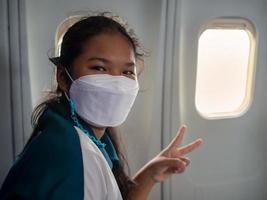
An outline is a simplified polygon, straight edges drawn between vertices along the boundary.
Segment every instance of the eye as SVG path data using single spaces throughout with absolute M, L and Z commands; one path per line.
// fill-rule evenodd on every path
M 93 69 L 100 72 L 105 72 L 106 70 L 104 67 L 100 66 L 93 66 L 92 69 Z
M 132 71 L 124 71 L 123 74 L 130 76 L 133 75 L 131 76 L 135 76 L 135 73 Z

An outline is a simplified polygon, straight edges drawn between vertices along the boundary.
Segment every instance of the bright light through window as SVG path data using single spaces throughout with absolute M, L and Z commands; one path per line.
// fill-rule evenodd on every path
M 253 71 L 254 72 L 251 59 L 252 59 L 251 53 L 254 52 L 250 34 L 247 30 L 241 29 L 225 29 L 219 28 L 213 29 L 211 28 L 204 31 L 199 38 L 198 51 L 197 73 L 196 92 L 195 103 L 198 111 L 204 118 L 220 118 L 237 116 L 243 113 L 249 106 L 251 99 L 251 92 Z

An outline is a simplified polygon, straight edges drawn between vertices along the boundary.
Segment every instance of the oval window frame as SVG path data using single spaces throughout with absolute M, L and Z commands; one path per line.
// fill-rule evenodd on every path
M 235 118 L 239 117 L 243 115 L 248 111 L 251 106 L 253 99 L 254 90 L 255 84 L 257 52 L 257 38 L 258 38 L 257 34 L 256 27 L 252 21 L 246 18 L 238 17 L 219 17 L 210 20 L 201 27 L 198 35 L 197 56 L 196 74 L 195 97 L 195 107 L 199 115 L 203 118 L 209 120 L 220 119 L 231 118 Z M 217 113 L 205 114 L 199 110 L 197 103 L 197 86 L 198 80 L 197 82 L 198 76 L 198 58 L 199 40 L 202 34 L 209 29 L 218 29 L 245 30 L 248 34 L 250 41 L 250 49 L 247 75 L 245 97 L 242 103 L 238 109 L 230 112 L 221 112 Z

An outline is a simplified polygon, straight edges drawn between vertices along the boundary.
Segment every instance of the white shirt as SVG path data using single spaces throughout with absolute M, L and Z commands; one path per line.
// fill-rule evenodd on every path
M 102 153 L 92 140 L 80 129 L 77 127 L 75 127 L 79 136 L 81 146 L 83 162 L 84 180 L 84 200 L 123 200 L 118 186 L 114 176 L 105 158 Z

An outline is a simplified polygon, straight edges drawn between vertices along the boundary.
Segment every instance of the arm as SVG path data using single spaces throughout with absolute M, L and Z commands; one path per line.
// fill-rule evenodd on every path
M 155 180 L 153 180 L 150 169 L 149 169 L 148 165 L 146 165 L 142 168 L 141 168 L 133 178 L 137 185 L 129 192 L 128 197 L 129 200 L 135 200 L 133 199 L 143 200 L 147 199 L 150 192 L 153 187 L 156 183 Z
M 137 184 L 129 193 L 129 198 L 127 199 L 134 200 L 146 200 L 148 197 L 150 192 L 154 185 L 158 182 L 162 182 L 163 181 L 172 175 L 178 173 L 183 173 L 191 161 L 187 158 L 183 156 L 192 151 L 198 147 L 203 143 L 202 139 L 198 139 L 191 143 L 187 145 L 180 147 L 186 130 L 184 125 L 178 132 L 176 137 L 172 140 L 170 144 L 153 159 L 149 162 L 142 168 L 141 168 L 133 178 L 133 179 Z

